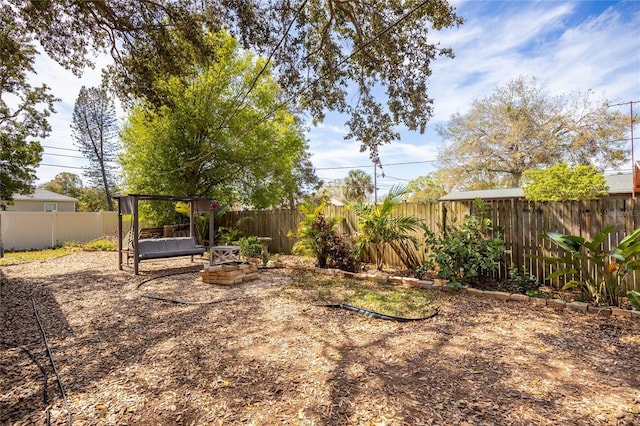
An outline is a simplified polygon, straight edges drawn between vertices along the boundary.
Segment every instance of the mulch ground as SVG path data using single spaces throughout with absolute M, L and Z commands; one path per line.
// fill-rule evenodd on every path
M 427 321 L 403 323 L 371 319 L 352 312 L 315 306 L 305 291 L 291 286 L 292 278 L 302 271 L 289 269 L 263 270 L 258 280 L 230 288 L 203 284 L 196 273 L 201 267 L 185 258 L 141 263 L 141 276 L 117 269 L 117 254 L 106 252 L 81 252 L 48 261 L 1 267 L 0 294 L 0 425 L 43 424 L 69 424 L 69 414 L 74 425 L 237 425 L 477 425 L 640 424 L 640 322 L 622 318 L 604 318 L 567 310 L 557 311 L 550 307 L 532 309 L 532 304 L 477 298 L 470 294 L 437 293 L 440 314 Z M 42 324 L 65 392 L 66 404 L 47 354 L 35 316 L 32 299 Z

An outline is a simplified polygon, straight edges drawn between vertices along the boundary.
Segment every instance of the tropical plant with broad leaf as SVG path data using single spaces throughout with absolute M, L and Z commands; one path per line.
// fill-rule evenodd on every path
M 597 234 L 591 242 L 582 237 L 563 234 L 549 230 L 543 235 L 567 253 L 560 256 L 532 256 L 544 259 L 548 264 L 556 265 L 557 268 L 548 278 L 570 277 L 562 289 L 581 288 L 592 299 L 595 304 L 608 304 L 612 306 L 619 306 L 620 298 L 625 292 L 627 281 L 634 271 L 640 270 L 640 228 L 627 235 L 616 247 L 609 251 L 605 251 L 602 247 L 604 241 L 615 229 L 617 225 L 610 225 Z M 637 303 L 639 295 L 637 291 L 629 291 L 628 298 L 633 302 L 635 296 Z

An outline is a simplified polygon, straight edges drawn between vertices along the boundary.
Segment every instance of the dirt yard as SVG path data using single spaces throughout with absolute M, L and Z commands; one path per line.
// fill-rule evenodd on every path
M 494 425 L 617 425 L 640 424 L 640 320 L 605 318 L 547 307 L 532 309 L 532 304 L 479 298 L 468 294 L 437 293 L 440 314 L 426 321 L 402 323 L 367 318 L 353 312 L 316 306 L 303 290 L 291 286 L 292 276 L 303 272 L 289 269 L 263 270 L 259 280 L 231 288 L 202 284 L 195 267 L 188 259 L 141 262 L 141 276 L 117 270 L 117 254 L 108 252 L 78 252 L 55 260 L 1 267 L 0 425 L 36 424 L 69 424 L 67 407 L 45 349 L 32 304 L 32 296 L 61 379 L 73 425 L 235 425 Z M 42 392 L 46 383 L 35 359 L 46 372 L 47 403 Z M 158 298 L 172 299 L 183 303 L 166 302 Z

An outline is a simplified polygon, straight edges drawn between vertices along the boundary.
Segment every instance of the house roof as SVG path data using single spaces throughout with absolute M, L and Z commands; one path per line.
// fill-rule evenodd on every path
M 36 188 L 33 194 L 25 195 L 18 194 L 14 194 L 13 199 L 15 201 L 32 201 L 55 202 L 78 202 L 77 198 L 69 197 L 64 195 L 49 191 L 40 188 Z
M 472 200 L 479 198 L 486 200 L 505 199 L 524 199 L 524 193 L 522 188 L 502 188 L 482 190 L 462 191 L 457 191 L 451 192 L 440 198 L 439 201 L 465 201 Z M 608 191 L 609 195 L 620 194 L 631 194 L 633 185 L 632 177 L 631 173 L 622 173 L 613 175 L 604 175 L 609 190 Z

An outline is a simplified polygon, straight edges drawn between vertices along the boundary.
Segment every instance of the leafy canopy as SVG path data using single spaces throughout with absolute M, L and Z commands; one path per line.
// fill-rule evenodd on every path
M 367 201 L 368 197 L 373 193 L 374 188 L 371 176 L 362 170 L 357 169 L 355 170 L 350 170 L 344 180 L 342 189 L 344 198 L 347 202 L 362 201 Z
M 34 62 L 37 51 L 28 35 L 24 34 L 16 23 L 15 16 L 11 9 L 4 5 L 0 5 L 0 201 L 12 202 L 13 194 L 25 194 L 33 192 L 33 182 L 36 178 L 35 169 L 41 160 L 43 151 L 40 144 L 35 138 L 45 138 L 51 130 L 47 119 L 54 110 L 53 104 L 56 100 L 49 92 L 49 86 L 32 87 L 28 82 L 28 74 L 34 72 Z
M 407 192 L 410 194 L 409 201 L 416 202 L 435 202 L 447 193 L 443 183 L 435 176 L 432 174 L 420 176 L 410 181 L 407 185 Z
M 522 183 L 524 195 L 527 200 L 538 201 L 592 200 L 607 195 L 608 187 L 604 176 L 591 165 L 578 165 L 572 168 L 565 163 L 560 163 L 545 169 L 528 170 L 523 173 Z
M 557 278 L 569 278 L 563 289 L 580 288 L 597 304 L 603 303 L 619 307 L 620 299 L 631 286 L 634 271 L 640 271 L 640 229 L 635 230 L 623 238 L 618 245 L 608 252 L 604 250 L 603 244 L 616 229 L 617 225 L 609 225 L 596 234 L 593 240 L 589 241 L 580 236 L 562 234 L 554 231 L 547 231 L 543 236 L 566 252 L 560 255 L 536 256 L 531 257 L 544 259 L 548 265 L 552 265 L 553 273 L 548 276 L 551 281 Z M 635 293 L 630 292 L 626 295 L 634 303 Z
M 108 210 L 109 207 L 106 201 L 107 199 L 102 188 L 98 187 L 85 187 L 80 177 L 75 174 L 67 172 L 63 172 L 56 175 L 52 180 L 41 185 L 40 187 L 46 190 L 71 197 L 78 199 L 78 203 L 76 207 L 76 211 L 86 211 L 91 212 Z
M 413 233 L 419 229 L 421 222 L 417 218 L 396 213 L 396 209 L 400 203 L 407 195 L 407 189 L 401 186 L 393 186 L 381 204 L 371 204 L 360 201 L 356 202 L 351 205 L 356 213 L 358 222 L 357 249 L 362 257 L 366 257 L 372 251 L 377 269 L 382 270 L 384 256 L 387 248 L 391 248 L 408 269 L 418 266 L 419 262 L 415 254 L 418 242 Z
M 564 161 L 572 165 L 581 164 L 595 164 L 602 168 L 615 168 L 628 158 L 625 139 L 629 119 L 618 112 L 609 110 L 606 102 L 594 102 L 590 92 L 578 93 L 566 96 L 552 96 L 546 92 L 545 85 L 534 78 L 527 80 L 521 77 L 498 89 L 488 97 L 474 101 L 468 114 L 454 114 L 446 126 L 438 126 L 438 132 L 449 144 L 439 152 L 439 159 L 444 167 L 437 173 L 449 187 L 460 189 L 484 189 L 494 187 L 518 187 L 524 171 L 542 168 Z
M 354 1 L 332 0 L 291 2 L 287 0 L 259 2 L 215 0 L 95 0 L 91 1 L 59 0 L 37 1 L 5 0 L 18 17 L 17 22 L 22 32 L 36 37 L 50 57 L 78 74 L 91 62 L 91 52 L 109 50 L 115 61 L 109 72 L 122 97 L 134 101 L 142 99 L 157 107 L 166 103 L 168 95 L 155 83 L 169 76 L 183 76 L 195 61 L 205 68 L 217 60 L 205 34 L 225 28 L 238 39 L 243 47 L 264 56 L 271 55 L 276 67 L 278 82 L 294 108 L 307 112 L 315 120 L 322 120 L 327 109 L 348 114 L 349 138 L 355 139 L 376 159 L 379 146 L 400 138 L 392 127 L 400 124 L 422 132 L 433 113 L 426 80 L 431 74 L 431 64 L 438 56 L 453 57 L 453 51 L 429 40 L 430 32 L 459 25 L 463 22 L 446 0 L 421 1 L 417 0 Z
M 159 83 L 171 101 L 171 106 L 154 107 L 145 102 L 139 103 L 130 113 L 121 135 L 123 150 L 119 160 L 122 165 L 126 190 L 133 193 L 178 194 L 213 197 L 222 202 L 239 202 L 261 208 L 277 204 L 286 199 L 296 180 L 293 175 L 296 165 L 305 159 L 306 142 L 294 116 L 281 108 L 271 115 L 281 93 L 268 68 L 256 81 L 252 91 L 247 96 L 248 90 L 265 61 L 238 47 L 237 41 L 225 32 L 208 35 L 208 39 L 217 61 L 206 68 L 193 67 L 193 75 L 186 78 L 171 77 Z M 236 109 L 237 99 L 244 99 L 242 107 Z

